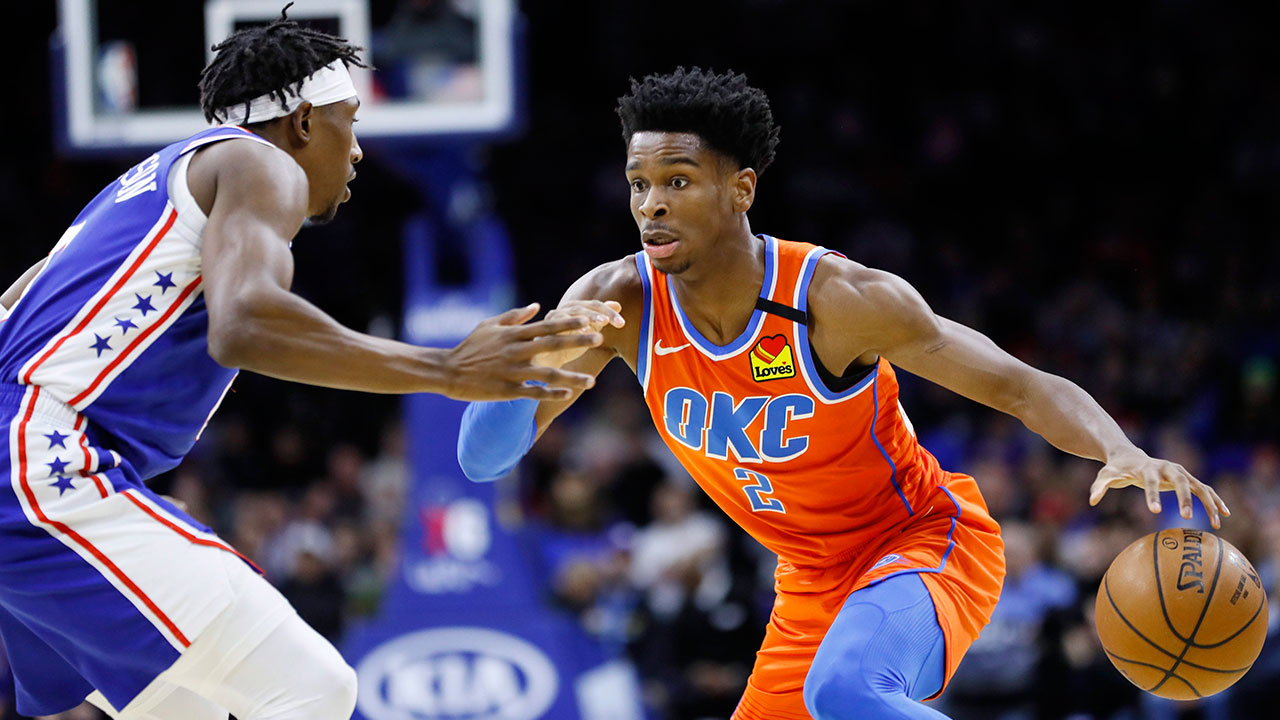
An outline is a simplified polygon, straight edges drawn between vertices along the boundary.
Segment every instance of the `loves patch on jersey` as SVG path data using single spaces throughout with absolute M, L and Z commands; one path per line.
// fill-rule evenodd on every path
M 780 334 L 761 338 L 753 348 L 749 356 L 752 370 L 753 379 L 757 382 L 763 382 L 771 380 L 794 377 L 796 373 L 792 350 L 785 336 Z

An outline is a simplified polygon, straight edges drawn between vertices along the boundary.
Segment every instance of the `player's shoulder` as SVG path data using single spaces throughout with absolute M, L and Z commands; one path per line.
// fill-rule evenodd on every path
M 299 205 L 305 212 L 309 188 L 306 172 L 287 152 L 271 144 L 255 141 L 249 138 L 228 137 L 195 150 L 188 173 L 192 193 L 199 199 L 203 194 L 209 198 L 233 196 L 237 199 L 269 199 L 273 204 L 289 207 Z
M 581 276 L 566 293 L 565 299 L 584 300 L 616 300 L 626 305 L 628 300 L 637 303 L 643 299 L 643 283 L 633 256 L 628 256 L 623 258 L 601 264 Z
M 196 155 L 192 160 L 192 172 L 203 170 L 214 174 L 219 181 L 225 180 L 242 183 L 261 180 L 273 182 L 288 187 L 300 184 L 305 188 L 307 183 L 305 171 L 288 153 L 272 144 L 257 141 L 251 138 L 233 136 L 211 143 L 194 151 Z
M 923 305 L 920 295 L 906 280 L 892 273 L 867 266 L 834 253 L 829 253 L 818 260 L 808 291 L 808 301 L 812 312 L 818 315 L 838 315 L 845 320 L 892 320 L 901 321 L 903 317 L 916 314 Z
M 830 297 L 847 302 L 874 301 L 878 296 L 895 291 L 906 283 L 901 278 L 891 273 L 866 266 L 837 253 L 827 253 L 818 260 L 810 285 L 809 295 L 811 299 Z

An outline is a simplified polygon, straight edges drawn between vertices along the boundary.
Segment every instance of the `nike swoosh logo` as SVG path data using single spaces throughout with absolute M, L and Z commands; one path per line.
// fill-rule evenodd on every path
M 654 352 L 658 355 L 665 355 L 677 352 L 690 346 L 689 343 L 673 347 L 663 347 L 661 338 L 659 339 L 654 347 Z

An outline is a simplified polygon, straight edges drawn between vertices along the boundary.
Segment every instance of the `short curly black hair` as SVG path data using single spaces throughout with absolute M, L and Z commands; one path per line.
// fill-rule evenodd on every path
M 267 25 L 241 29 L 213 47 L 215 58 L 202 70 L 199 85 L 201 93 L 200 102 L 206 121 L 224 122 L 226 110 L 240 104 L 247 104 L 257 97 L 271 92 L 283 105 L 287 103 L 285 92 L 296 95 L 301 83 L 319 69 L 339 59 L 347 66 L 366 67 L 357 54 L 364 49 L 354 45 L 342 38 L 300 25 L 287 19 L 286 14 L 291 2 L 283 10 L 279 19 Z
M 668 74 L 650 74 L 639 81 L 631 79 L 629 93 L 619 99 L 616 111 L 621 120 L 624 143 L 629 143 L 635 133 L 645 131 L 696 133 L 712 149 L 735 160 L 743 168 L 750 167 L 760 174 L 772 163 L 779 140 L 779 128 L 774 122 L 768 99 L 764 92 L 750 85 L 745 75 L 731 71 L 722 74 L 696 67 L 688 70 L 680 67 Z

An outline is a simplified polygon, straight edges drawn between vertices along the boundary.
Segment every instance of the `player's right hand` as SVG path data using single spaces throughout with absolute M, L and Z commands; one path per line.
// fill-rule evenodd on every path
M 1153 458 L 1136 448 L 1108 459 L 1106 464 L 1100 471 L 1091 488 L 1089 502 L 1091 506 L 1097 505 L 1109 489 L 1132 486 L 1144 488 L 1149 510 L 1154 513 L 1160 513 L 1162 508 L 1160 497 L 1161 491 L 1174 491 L 1177 498 L 1181 517 L 1188 520 L 1193 517 L 1192 497 L 1198 497 L 1207 513 L 1211 525 L 1215 530 L 1221 528 L 1221 518 L 1231 514 L 1227 506 L 1215 490 L 1194 477 L 1182 465 L 1158 458 Z
M 582 317 L 588 319 L 588 325 L 578 330 L 566 332 L 597 333 L 610 326 L 620 328 L 625 325 L 625 320 L 620 312 L 621 304 L 615 301 L 581 300 L 564 301 L 559 307 L 548 312 L 546 320 L 575 317 Z M 531 360 L 532 364 L 543 367 L 559 368 L 579 357 L 590 348 L 586 347 L 573 347 L 567 349 L 540 353 Z
M 573 392 L 589 388 L 594 384 L 594 376 L 548 367 L 535 366 L 531 361 L 536 355 L 599 346 L 603 336 L 591 329 L 591 319 L 578 315 L 555 317 L 529 323 L 541 307 L 535 303 L 524 307 L 513 309 L 482 322 L 460 343 L 447 353 L 447 368 L 450 375 L 447 396 L 466 401 L 487 401 L 525 398 L 559 400 L 569 398 Z M 546 385 L 529 385 L 526 381 L 534 381 Z

